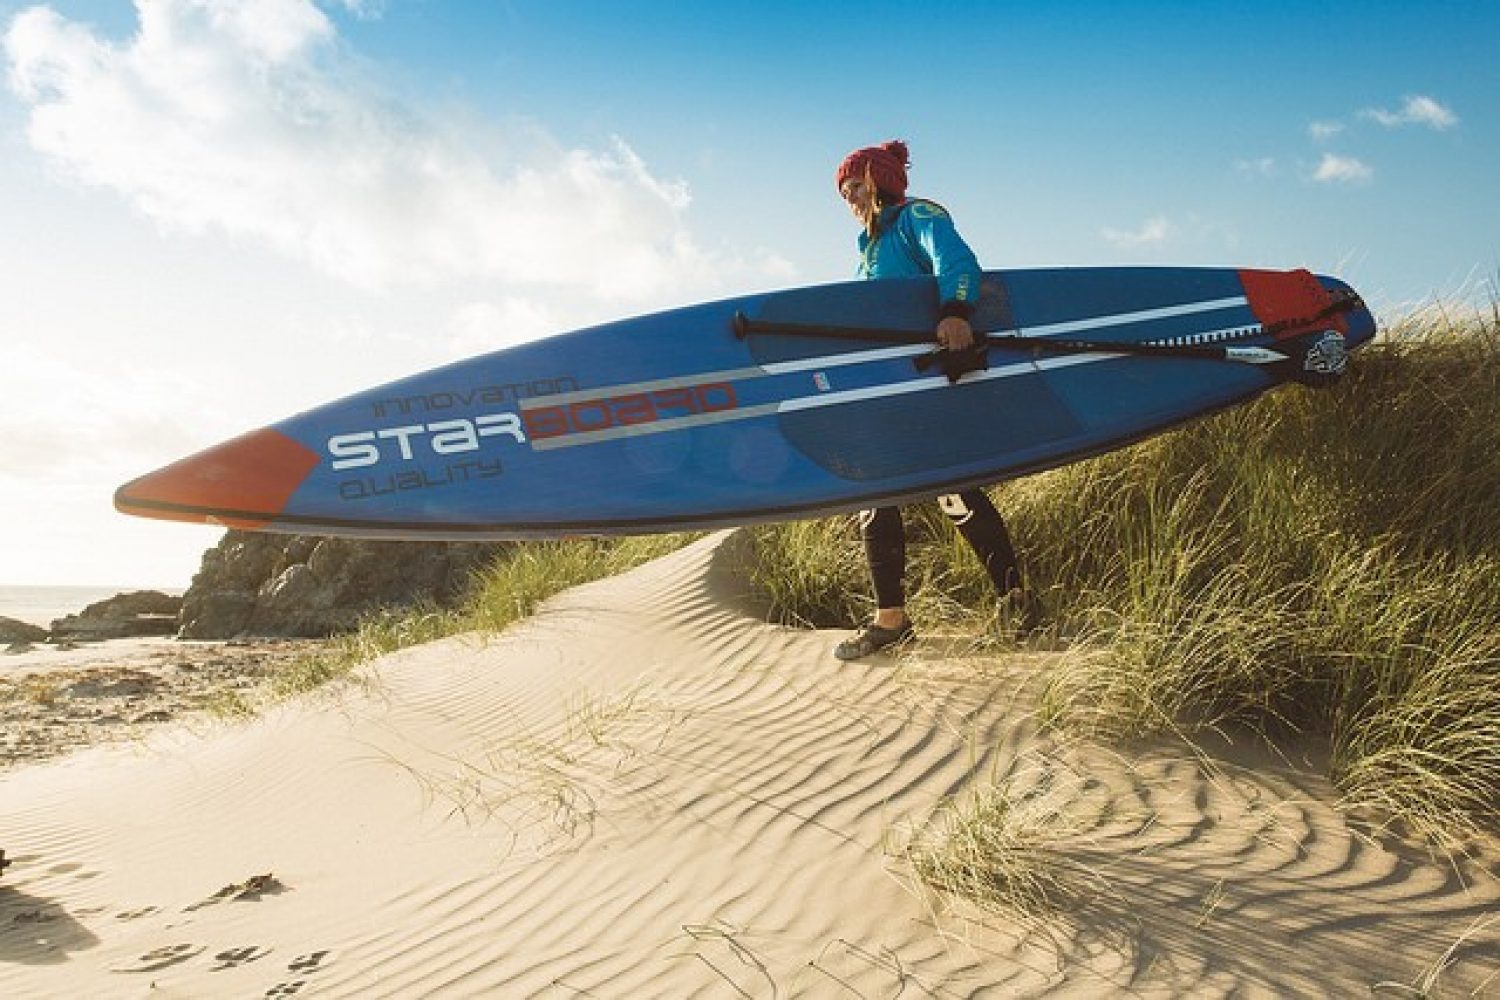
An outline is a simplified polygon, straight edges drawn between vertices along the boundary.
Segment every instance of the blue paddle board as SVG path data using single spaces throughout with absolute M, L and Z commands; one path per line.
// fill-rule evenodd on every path
M 851 282 L 757 294 L 615 322 L 475 357 L 332 402 L 184 459 L 120 487 L 115 506 L 127 514 L 279 532 L 403 539 L 493 539 L 657 532 L 801 518 L 923 498 L 1042 470 L 1128 444 L 1192 418 L 1243 402 L 1285 381 L 1327 382 L 1342 372 L 1346 351 L 1372 338 L 1375 321 L 1348 285 L 1304 271 L 1161 268 L 1083 268 L 986 272 L 973 324 L 988 343 L 963 355 L 935 352 L 936 288 L 931 278 Z

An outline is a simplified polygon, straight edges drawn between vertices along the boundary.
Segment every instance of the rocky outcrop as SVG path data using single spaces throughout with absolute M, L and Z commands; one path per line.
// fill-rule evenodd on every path
M 51 642 L 93 641 L 140 636 L 173 635 L 177 630 L 182 599 L 154 591 L 140 591 L 121 594 L 87 606 L 79 613 L 52 621 L 50 637 Z
M 216 547 L 205 553 L 201 568 L 183 599 L 180 636 L 187 639 L 229 639 L 247 637 L 319 638 L 351 630 L 363 616 L 378 609 L 407 607 L 425 603 L 448 608 L 462 600 L 473 576 L 503 548 L 501 544 L 389 542 L 291 536 L 229 531 Z
M 35 643 L 45 641 L 48 636 L 47 630 L 31 624 L 13 619 L 0 617 L 0 645 L 11 645 Z

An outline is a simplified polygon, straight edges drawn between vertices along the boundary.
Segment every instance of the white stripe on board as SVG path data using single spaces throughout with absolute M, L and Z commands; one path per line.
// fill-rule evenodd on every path
M 936 341 L 928 343 L 905 345 L 781 362 L 768 362 L 762 365 L 766 373 L 772 375 L 787 374 L 885 360 L 916 356 L 932 351 L 936 346 Z
M 1140 311 L 1037 326 L 1013 331 L 997 331 L 1032 337 L 1048 337 L 1100 328 L 1185 316 L 1248 305 L 1248 300 L 1243 296 L 1238 296 Z
M 533 451 L 544 451 L 679 430 L 705 425 L 732 422 L 785 412 L 793 412 L 942 389 L 958 389 L 984 381 L 1011 377 L 1123 357 L 1115 353 L 1087 353 L 1062 356 L 1014 364 L 966 375 L 958 384 L 951 384 L 945 376 L 931 376 L 868 387 L 794 398 L 775 403 L 692 415 L 531 440 Z
M 631 383 L 614 384 L 606 387 L 527 397 L 518 401 L 518 408 L 523 411 L 629 395 L 731 381 L 742 381 L 765 376 L 769 372 L 764 367 L 756 366 L 712 372 L 704 372 Z

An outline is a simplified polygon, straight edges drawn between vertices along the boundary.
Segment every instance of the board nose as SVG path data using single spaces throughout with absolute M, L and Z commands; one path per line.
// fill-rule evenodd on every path
M 216 524 L 245 529 L 262 528 L 279 516 L 294 493 L 320 461 L 320 456 L 286 435 L 268 427 L 241 436 L 133 480 L 115 491 L 115 508 L 124 513 L 157 519 Z

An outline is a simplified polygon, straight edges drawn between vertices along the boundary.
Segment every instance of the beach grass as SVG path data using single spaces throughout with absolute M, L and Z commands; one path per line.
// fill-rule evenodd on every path
M 1433 309 L 1401 319 L 1358 355 L 1342 383 L 1321 393 L 1293 386 L 1123 450 L 996 487 L 993 492 L 1064 650 L 1043 682 L 1043 720 L 1071 732 L 1118 739 L 1248 728 L 1271 740 L 1293 733 L 1325 736 L 1345 805 L 1420 835 L 1450 842 L 1500 824 L 1500 363 L 1500 316 Z M 868 584 L 853 518 L 753 529 L 753 580 L 774 617 L 787 622 L 851 628 L 869 614 Z M 911 611 L 920 628 L 975 624 L 994 599 L 975 560 L 931 505 L 908 510 Z
M 1088 791 L 1091 782 L 1066 763 L 1061 753 L 1031 752 L 1006 762 L 990 779 L 957 797 L 943 800 L 928 818 L 898 836 L 889 847 L 927 887 L 965 899 L 982 907 L 1041 923 L 1058 914 L 1078 909 L 1087 900 L 1110 894 L 1109 878 L 1073 859 L 1059 847 L 1065 842 L 1087 841 L 1099 817 L 1089 815 Z

